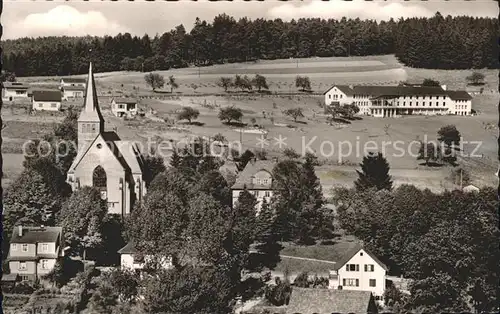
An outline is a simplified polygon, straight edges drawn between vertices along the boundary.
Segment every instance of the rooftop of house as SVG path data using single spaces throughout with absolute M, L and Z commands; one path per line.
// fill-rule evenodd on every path
M 467 92 L 463 91 L 458 91 L 446 90 L 441 87 L 433 86 L 408 85 L 404 86 L 358 86 L 338 85 L 334 85 L 326 91 L 325 94 L 334 87 L 336 87 L 347 96 L 364 95 L 373 97 L 388 96 L 449 96 L 450 98 L 455 100 L 460 99 L 471 99 Z
M 85 90 L 85 86 L 80 85 L 78 86 L 67 86 L 63 87 L 63 90 L 66 91 L 83 91 Z
M 266 171 L 272 174 L 273 169 L 277 162 L 274 160 L 250 160 L 245 167 L 242 172 L 239 173 L 236 179 L 236 181 L 232 187 L 232 189 L 244 189 L 245 187 L 248 189 L 268 189 L 268 186 L 262 186 L 254 185 L 252 181 L 252 177 L 257 173 L 262 170 Z
M 349 250 L 343 256 L 340 260 L 336 262 L 333 268 L 333 270 L 338 270 L 344 266 L 347 262 L 361 250 L 363 250 L 378 264 L 385 270 L 387 271 L 388 267 L 382 262 L 371 252 L 367 249 L 366 249 L 362 243 L 358 243 L 355 245 Z
M 45 243 L 49 243 L 56 242 L 58 238 L 62 235 L 62 227 L 54 227 L 42 226 L 38 227 L 26 226 L 16 226 L 13 231 L 11 238 L 10 243 L 30 244 Z
M 113 97 L 113 101 L 116 103 L 125 104 L 136 104 L 137 102 L 137 100 L 132 98 L 118 97 L 114 98 Z
M 23 89 L 28 89 L 30 86 L 31 85 L 27 84 L 20 82 L 4 82 L 3 85 L 4 88 L 7 89 L 14 89 L 18 90 Z
M 290 314 L 298 313 L 305 314 L 309 314 L 354 313 L 367 313 L 370 308 L 370 302 L 373 302 L 373 298 L 370 291 L 341 290 L 331 289 L 307 288 L 302 288 L 294 287 L 291 295 L 289 304 L 286 312 Z
M 86 83 L 86 79 L 84 78 L 62 78 L 61 81 L 65 83 L 77 83 L 84 84 Z
M 60 91 L 58 90 L 34 90 L 33 93 L 33 100 L 36 101 L 50 101 L 61 102 L 62 96 Z

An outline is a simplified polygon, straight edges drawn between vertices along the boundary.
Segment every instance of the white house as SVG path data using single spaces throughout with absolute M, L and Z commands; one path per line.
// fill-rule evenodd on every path
M 111 102 L 111 110 L 114 115 L 118 117 L 129 116 L 133 116 L 137 114 L 138 110 L 138 102 L 136 99 L 128 98 L 113 98 Z
M 85 87 L 79 86 L 66 86 L 68 87 L 63 87 L 61 90 L 63 94 L 63 99 L 66 100 L 76 99 L 83 98 L 85 94 Z
M 18 82 L 5 82 L 3 83 L 2 94 L 2 100 L 5 101 L 12 101 L 18 99 L 29 99 L 28 90 L 30 86 L 26 84 Z
M 59 111 L 61 107 L 61 103 L 62 99 L 61 92 L 57 90 L 34 90 L 32 98 L 32 106 L 33 110 L 37 110 L 40 111 L 44 110 L 51 111 Z
M 472 97 L 464 91 L 455 91 L 447 90 L 446 85 L 439 87 L 434 87 L 414 85 L 408 86 L 353 86 L 335 85 L 325 92 L 325 102 L 327 105 L 351 103 L 355 104 L 360 110 L 360 114 L 370 115 L 376 117 L 398 117 L 404 115 L 470 115 L 472 109 L 471 101 Z
M 466 193 L 475 192 L 479 192 L 480 190 L 481 189 L 477 187 L 471 184 L 472 185 L 468 185 L 464 187 L 463 187 L 462 191 Z
M 62 78 L 60 82 L 60 86 L 61 90 L 65 88 L 66 87 L 81 87 L 85 88 L 86 84 L 86 79 L 84 78 Z
M 144 267 L 148 261 L 152 261 L 150 256 L 142 256 L 138 254 L 132 241 L 124 247 L 117 252 L 120 254 L 120 264 L 122 269 L 127 269 L 139 271 L 144 269 Z M 173 267 L 171 258 L 164 258 L 161 262 L 163 268 L 167 269 Z
M 234 208 L 238 200 L 240 193 L 245 189 L 256 197 L 257 203 L 257 211 L 260 211 L 264 198 L 268 204 L 273 194 L 273 182 L 272 173 L 273 169 L 277 162 L 273 160 L 257 160 L 254 158 L 250 160 L 241 173 L 238 174 L 235 184 L 232 187 L 232 203 Z
M 386 277 L 388 269 L 386 265 L 379 260 L 376 256 L 369 251 L 361 244 L 357 244 L 350 250 L 349 250 L 343 258 L 335 264 L 334 268 L 330 273 L 329 289 L 335 289 L 369 291 L 374 295 L 376 300 L 382 300 L 385 291 L 386 283 Z

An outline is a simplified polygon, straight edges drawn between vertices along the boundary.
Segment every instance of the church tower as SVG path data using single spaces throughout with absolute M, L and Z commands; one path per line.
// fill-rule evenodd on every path
M 92 69 L 92 63 L 90 63 L 86 87 L 86 91 L 84 101 L 84 107 L 78 119 L 78 141 L 79 145 L 83 145 L 92 141 L 100 134 L 104 131 L 104 120 L 99 108 L 94 76 Z

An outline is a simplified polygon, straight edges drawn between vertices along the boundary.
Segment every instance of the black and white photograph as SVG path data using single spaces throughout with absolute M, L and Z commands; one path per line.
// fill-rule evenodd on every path
M 61 1 L 0 0 L 1 25 L 0 29 L 1 83 L 0 115 L 2 236 L 1 313 L 13 314 L 369 314 L 500 313 L 500 242 L 499 207 L 500 185 L 499 2 L 482 0 L 266 1 Z

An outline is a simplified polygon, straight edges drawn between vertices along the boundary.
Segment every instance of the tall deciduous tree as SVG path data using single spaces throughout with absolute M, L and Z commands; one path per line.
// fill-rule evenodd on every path
M 372 188 L 376 188 L 378 190 L 384 189 L 388 190 L 392 190 L 392 182 L 391 177 L 389 174 L 390 167 L 387 161 L 380 152 L 376 154 L 372 153 L 364 157 L 362 163 L 360 164 L 361 168 L 361 172 L 357 170 L 358 178 L 355 182 L 356 189 L 360 190 L 364 190 Z
M 144 76 L 144 79 L 147 85 L 149 85 L 152 89 L 154 91 L 157 89 L 162 88 L 165 84 L 164 77 L 157 73 L 149 73 Z

